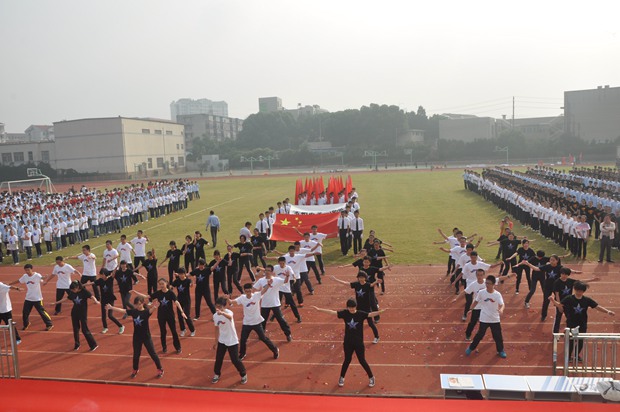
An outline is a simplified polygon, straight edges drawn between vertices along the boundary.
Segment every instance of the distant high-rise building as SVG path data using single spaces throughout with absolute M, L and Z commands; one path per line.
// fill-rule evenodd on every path
M 195 114 L 191 115 L 178 115 L 177 122 L 185 126 L 185 143 L 186 151 L 191 152 L 194 138 L 206 137 L 215 141 L 236 140 L 238 134 L 242 129 L 243 120 L 241 119 L 214 115 L 200 114 Z
M 274 112 L 283 110 L 282 103 L 282 99 L 278 97 L 264 97 L 259 99 L 259 112 L 264 113 Z
M 222 116 L 228 117 L 228 104 L 224 101 L 214 101 L 207 99 L 201 99 L 195 100 L 187 98 L 183 98 L 173 102 L 170 104 L 171 114 L 171 118 L 173 121 L 177 121 L 177 116 L 181 115 L 200 114 L 206 114 Z

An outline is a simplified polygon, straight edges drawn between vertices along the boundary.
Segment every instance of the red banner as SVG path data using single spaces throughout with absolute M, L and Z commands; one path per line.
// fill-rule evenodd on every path
M 328 237 L 336 237 L 338 232 L 337 221 L 341 213 L 325 213 L 323 214 L 302 215 L 292 214 L 276 214 L 276 220 L 272 227 L 271 235 L 270 239 L 277 241 L 288 241 L 293 242 L 301 239 L 302 237 L 297 230 L 303 234 L 305 232 L 311 232 L 311 226 L 318 225 L 318 231 L 322 233 L 328 234 Z

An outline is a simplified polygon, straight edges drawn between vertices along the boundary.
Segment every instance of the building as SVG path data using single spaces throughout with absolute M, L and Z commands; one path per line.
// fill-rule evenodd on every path
M 7 166 L 16 166 L 24 164 L 35 164 L 44 163 L 51 164 L 56 160 L 55 151 L 55 143 L 52 139 L 47 141 L 31 142 L 18 142 L 0 143 L 0 164 Z
M 611 87 L 607 86 L 600 86 L 594 89 L 564 92 L 564 116 L 565 130 L 573 135 L 577 136 L 586 141 L 613 141 L 620 136 L 620 87 Z
M 177 122 L 185 126 L 185 143 L 186 151 L 191 152 L 192 147 L 192 143 L 195 138 L 204 136 L 214 141 L 236 140 L 239 133 L 242 129 L 243 125 L 243 120 L 241 119 L 222 116 L 202 114 L 193 114 L 191 115 L 181 115 L 177 116 Z
M 185 168 L 184 126 L 167 120 L 141 118 L 111 117 L 113 118 L 94 118 L 55 122 L 54 126 L 56 158 L 51 164 L 54 169 L 73 169 L 81 173 L 108 173 L 122 175 L 127 177 L 139 174 L 145 176 L 167 173 L 183 172 Z
M 205 98 L 196 100 L 184 98 L 173 102 L 170 104 L 171 116 L 172 121 L 178 122 L 178 115 L 207 114 L 228 117 L 228 104 L 224 101 L 213 101 Z
M 497 137 L 496 128 L 496 122 L 494 118 L 488 117 L 464 117 L 460 118 L 454 116 L 448 119 L 439 121 L 439 138 L 443 140 L 455 140 L 467 142 L 472 142 L 481 139 L 492 139 Z
M 282 102 L 281 98 L 277 97 L 263 97 L 258 99 L 259 101 L 259 113 L 266 113 L 275 112 L 283 110 Z
M 512 122 L 514 125 L 514 129 L 522 133 L 526 140 L 550 140 L 560 136 L 564 133 L 564 116 L 553 116 L 551 117 L 540 117 L 532 118 L 514 119 L 514 121 L 510 121 L 506 120 L 504 127 L 508 129 L 512 128 Z
M 296 109 L 282 109 L 289 113 L 297 120 L 300 118 L 312 116 L 322 113 L 327 113 L 328 111 L 322 108 L 318 105 L 307 105 L 303 106 L 300 102 Z
M 37 142 L 49 140 L 54 140 L 54 130 L 52 125 L 30 125 L 25 131 L 25 133 L 29 142 Z
M 424 143 L 424 135 L 425 131 L 420 129 L 409 129 L 398 134 L 397 142 L 397 146 L 408 146 L 412 144 L 419 143 Z

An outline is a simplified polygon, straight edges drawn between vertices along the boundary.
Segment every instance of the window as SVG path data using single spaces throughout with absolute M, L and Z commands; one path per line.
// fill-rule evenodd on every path
M 180 144 L 176 144 L 177 151 L 178 150 L 180 149 Z
M 158 157 L 156 161 L 157 163 L 157 168 L 163 168 L 164 166 L 164 159 L 162 157 Z
M 174 165 L 175 161 L 174 157 L 170 157 L 170 164 L 171 166 Z
M 5 164 L 9 164 L 13 162 L 12 155 L 11 153 L 2 153 L 2 163 Z
M 49 163 L 50 158 L 49 153 L 49 151 L 42 151 L 41 154 L 41 158 L 42 162 Z
M 166 135 L 172 135 L 173 134 L 172 131 L 168 130 L 166 131 Z
M 142 133 L 145 134 L 150 134 L 150 129 L 142 129 Z
M 14 161 L 17 162 L 23 162 L 24 160 L 24 153 L 22 152 L 14 152 L 13 155 Z
M 162 135 L 162 130 L 156 129 L 154 131 L 155 134 Z
M 148 169 L 152 169 L 153 167 L 153 163 L 152 158 L 149 158 L 147 159 L 148 163 Z
M 184 167 L 184 158 L 183 156 L 179 156 L 178 159 L 178 165 L 182 167 L 183 165 Z
M 181 149 L 184 149 L 184 144 L 181 144 Z
M 28 154 L 28 160 L 29 162 L 33 162 L 34 160 L 33 156 L 33 152 L 31 151 L 29 151 Z

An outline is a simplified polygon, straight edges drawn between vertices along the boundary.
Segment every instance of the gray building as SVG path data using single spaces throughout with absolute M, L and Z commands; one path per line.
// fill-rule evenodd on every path
M 259 113 L 265 113 L 274 112 L 283 110 L 282 99 L 278 97 L 263 97 L 258 99 L 259 101 Z
M 564 119 L 566 131 L 587 141 L 613 141 L 620 136 L 620 87 L 600 86 L 594 89 L 564 92 Z
M 177 117 L 180 115 L 203 114 L 207 114 L 228 117 L 228 104 L 224 101 L 214 101 L 204 98 L 195 100 L 187 98 L 183 98 L 170 103 L 171 116 L 171 120 L 178 121 Z
M 206 137 L 214 141 L 236 140 L 239 133 L 242 129 L 243 125 L 243 120 L 241 119 L 222 116 L 202 114 L 195 114 L 191 115 L 181 115 L 177 116 L 177 122 L 185 126 L 185 146 L 187 151 L 191 153 L 193 140 L 198 137 Z
M 496 119 L 489 117 L 472 117 L 468 116 L 462 117 L 457 117 L 452 114 L 452 118 L 439 121 L 439 138 L 443 140 L 455 140 L 467 142 L 472 142 L 481 139 L 491 139 L 497 137 L 496 124 Z
M 31 142 L 18 142 L 0 143 L 0 164 L 7 166 L 15 166 L 25 164 L 33 164 L 46 163 L 51 165 L 55 165 L 56 157 L 55 143 L 52 139 L 47 141 Z

